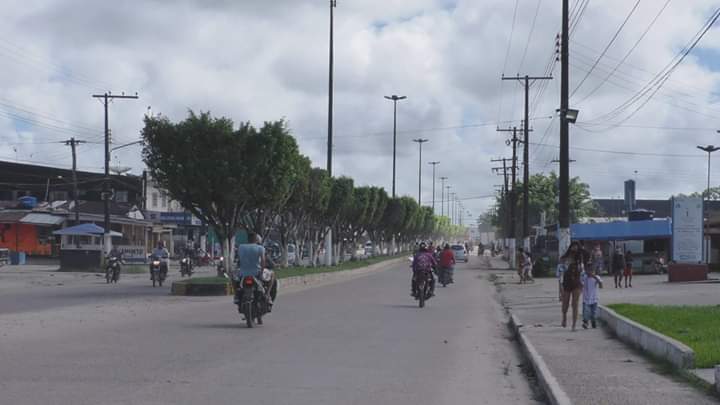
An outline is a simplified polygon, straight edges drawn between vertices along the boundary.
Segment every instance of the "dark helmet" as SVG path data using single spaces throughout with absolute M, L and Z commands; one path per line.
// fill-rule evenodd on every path
M 424 251 L 428 250 L 427 249 L 427 244 L 424 242 L 420 242 L 419 245 L 419 250 Z

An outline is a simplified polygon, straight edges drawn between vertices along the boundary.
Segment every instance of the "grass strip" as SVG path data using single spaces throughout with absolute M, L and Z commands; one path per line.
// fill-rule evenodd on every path
M 692 348 L 695 353 L 695 362 L 697 368 L 711 368 L 720 363 L 720 306 L 665 306 L 628 304 L 610 304 L 609 307 L 618 313 L 658 332 L 681 342 Z

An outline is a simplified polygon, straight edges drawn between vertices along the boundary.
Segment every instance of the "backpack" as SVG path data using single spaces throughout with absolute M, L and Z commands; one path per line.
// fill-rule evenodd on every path
M 415 270 L 418 271 L 428 271 L 426 272 L 432 271 L 433 263 L 433 259 L 431 255 L 427 253 L 418 253 L 415 258 Z

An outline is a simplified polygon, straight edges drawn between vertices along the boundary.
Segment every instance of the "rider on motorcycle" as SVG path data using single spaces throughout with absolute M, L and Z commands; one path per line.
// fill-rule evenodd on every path
M 236 292 L 235 299 L 235 303 L 239 303 L 239 294 L 242 290 L 241 282 L 246 277 L 254 277 L 256 281 L 255 284 L 264 297 L 266 296 L 260 276 L 267 263 L 266 262 L 265 249 L 262 244 L 262 239 L 259 235 L 253 234 L 248 234 L 248 243 L 239 245 L 236 252 L 237 260 L 237 270 L 235 276 L 235 288 Z
M 157 249 L 154 249 L 151 256 L 158 259 L 160 262 L 160 270 L 164 277 L 167 275 L 169 262 L 169 251 L 165 247 L 164 241 L 160 240 L 157 245 Z M 152 266 L 150 266 L 150 275 L 152 281 Z
M 435 279 L 432 275 L 432 270 L 437 267 L 437 262 L 432 252 L 428 250 L 426 242 L 421 242 L 416 253 L 413 258 L 412 266 L 413 274 L 411 282 L 411 295 L 416 298 L 417 296 L 416 276 L 421 270 L 427 272 L 431 275 L 430 292 L 430 296 L 434 296 L 435 284 Z
M 451 283 L 455 282 L 453 280 L 454 266 L 456 263 L 455 259 L 454 254 L 449 244 L 446 243 L 440 255 L 440 261 L 439 259 L 441 269 L 446 269 L 448 273 L 449 277 L 449 282 Z

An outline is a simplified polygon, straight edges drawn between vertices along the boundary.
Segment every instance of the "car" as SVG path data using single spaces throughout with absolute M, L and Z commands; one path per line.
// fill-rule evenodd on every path
M 365 255 L 370 256 L 372 256 L 374 252 L 373 245 L 374 244 L 370 241 L 367 241 L 364 247 L 364 251 Z
M 469 259 L 464 245 L 456 244 L 451 246 L 451 248 L 454 254 L 455 262 L 459 262 L 463 261 L 467 263 Z

